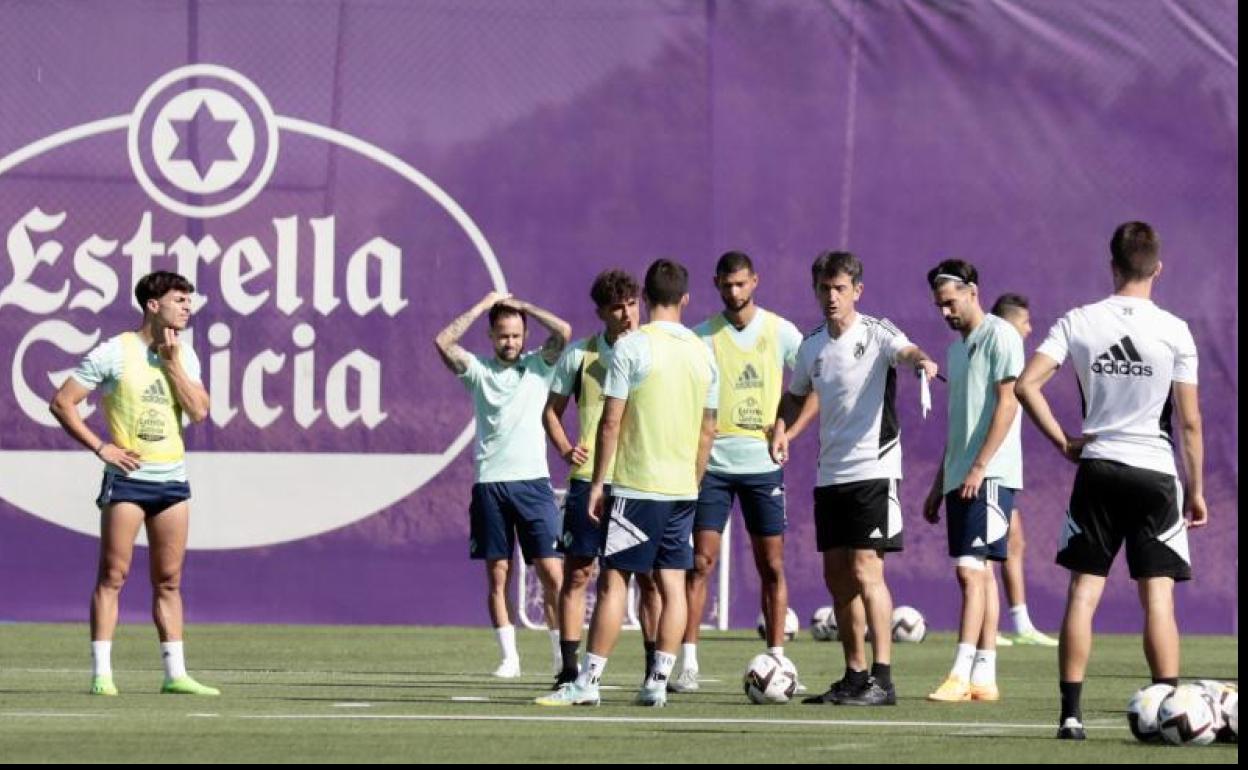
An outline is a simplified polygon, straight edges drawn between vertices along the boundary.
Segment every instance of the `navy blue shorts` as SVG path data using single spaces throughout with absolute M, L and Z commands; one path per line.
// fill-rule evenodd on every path
M 558 557 L 559 514 L 553 490 L 547 478 L 519 481 L 477 483 L 473 485 L 470 512 L 470 558 L 481 560 L 510 559 L 518 535 L 522 555 L 527 563 L 540 558 Z
M 949 555 L 954 558 L 973 556 L 995 561 L 1006 561 L 1008 537 L 1015 490 L 1001 485 L 994 479 L 986 479 L 981 485 L 976 498 L 968 501 L 961 498 L 958 490 L 951 491 L 945 495 Z
M 731 514 L 734 497 L 739 499 L 746 528 L 751 536 L 781 536 L 787 528 L 785 493 L 782 469 L 769 472 L 753 474 L 727 474 L 708 471 L 704 475 L 697 504 L 694 530 L 714 530 L 722 534 Z
M 694 562 L 692 532 L 696 504 L 696 500 L 660 501 L 615 497 L 608 500 L 608 513 L 602 562 L 603 567 L 633 573 L 649 573 L 656 569 L 692 570 Z
M 595 523 L 589 517 L 588 504 L 592 483 L 572 478 L 563 505 L 562 537 L 559 549 L 565 556 L 581 558 L 597 558 L 601 553 L 604 540 L 604 528 L 601 523 Z M 610 497 L 610 484 L 605 488 L 606 496 Z
M 96 505 L 102 510 L 114 503 L 131 503 L 139 506 L 147 517 L 154 516 L 179 503 L 190 499 L 191 493 L 188 482 L 157 482 L 132 479 L 115 473 L 105 473 Z

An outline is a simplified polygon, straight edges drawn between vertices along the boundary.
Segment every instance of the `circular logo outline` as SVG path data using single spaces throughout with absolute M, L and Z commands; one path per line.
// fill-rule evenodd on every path
M 250 203 L 266 186 L 276 166 L 278 150 L 278 134 L 277 117 L 266 97 L 252 81 L 239 73 L 219 65 L 207 64 L 193 64 L 177 68 L 160 77 L 148 87 L 140 97 L 132 113 L 127 134 L 127 149 L 131 168 L 141 188 L 158 204 L 173 213 L 199 219 L 209 219 L 233 213 Z M 166 194 L 149 176 L 140 155 L 139 136 L 143 117 L 157 96 L 175 82 L 199 76 L 214 77 L 227 82 L 243 91 L 253 102 L 259 110 L 264 122 L 264 135 L 267 139 L 266 154 L 258 174 L 243 192 L 231 199 L 207 206 L 188 204 L 177 200 Z

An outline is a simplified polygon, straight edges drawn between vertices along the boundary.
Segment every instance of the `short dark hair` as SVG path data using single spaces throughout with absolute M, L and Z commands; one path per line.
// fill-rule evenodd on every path
M 744 269 L 754 274 L 755 270 L 751 258 L 743 252 L 737 251 L 730 251 L 723 254 L 716 263 L 716 276 L 723 276 L 732 274 Z
M 161 299 L 171 291 L 180 291 L 190 294 L 195 291 L 194 285 L 180 274 L 168 271 L 155 271 L 145 276 L 139 280 L 134 289 L 136 298 L 140 307 L 145 309 L 146 303 L 149 299 Z
M 939 285 L 949 280 L 956 280 L 963 284 L 979 284 L 979 278 L 977 270 L 972 264 L 964 260 L 956 259 L 948 259 L 941 262 L 927 273 L 927 280 L 931 289 L 935 291 Z
M 1120 225 L 1114 232 L 1110 242 L 1111 260 L 1114 269 L 1124 278 L 1130 281 L 1144 280 L 1153 276 L 1159 263 L 1160 241 L 1155 231 L 1149 224 L 1137 220 Z
M 615 269 L 609 269 L 599 274 L 595 279 L 590 290 L 590 295 L 597 308 L 602 308 L 636 298 L 640 296 L 640 287 L 634 277 L 623 270 Z
M 852 283 L 857 284 L 862 283 L 863 266 L 860 260 L 854 255 L 847 251 L 826 251 L 819 254 L 812 265 L 812 284 L 817 284 L 823 278 L 844 274 L 851 278 Z
M 520 318 L 525 329 L 527 329 L 527 314 L 523 311 L 511 305 L 504 302 L 498 302 L 491 307 L 488 314 L 489 323 L 491 330 L 493 330 L 497 320 L 501 318 L 515 316 Z
M 682 265 L 670 259 L 657 259 L 647 270 L 644 281 L 644 291 L 647 301 L 653 306 L 674 306 L 679 305 L 681 298 L 688 293 L 688 270 Z
M 1015 293 L 1007 293 L 1000 296 L 994 303 L 991 310 L 991 314 L 1005 318 L 1008 314 L 1022 310 L 1029 310 L 1029 301 L 1027 297 L 1023 295 Z

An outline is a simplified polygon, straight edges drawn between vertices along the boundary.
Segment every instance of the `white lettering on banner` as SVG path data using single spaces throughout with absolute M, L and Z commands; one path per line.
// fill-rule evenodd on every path
M 292 339 L 298 347 L 305 351 L 295 355 L 293 412 L 296 422 L 303 427 L 309 427 L 318 419 L 322 411 L 315 407 L 314 399 L 315 375 L 315 362 L 314 353 L 308 349 L 315 343 L 315 331 L 309 324 L 298 324 L 292 332 Z
M 182 234 L 170 246 L 153 238 L 151 212 L 145 212 L 120 254 L 130 259 L 131 286 L 154 268 L 157 258 L 175 258 L 178 272 L 197 283 L 202 265 L 220 264 L 221 301 L 239 316 L 252 316 L 271 301 L 286 316 L 305 304 L 298 292 L 298 216 L 273 219 L 278 258 L 275 264 L 259 239 L 248 235 L 223 250 L 212 235 L 204 235 L 197 243 Z M 110 258 L 116 259 L 118 240 L 91 233 L 76 247 L 72 273 L 83 285 L 66 304 L 74 282 L 68 279 L 54 292 L 32 283 L 38 265 L 55 265 L 65 246 L 52 236 L 36 246 L 30 234 L 53 236 L 67 223 L 66 213 L 48 214 L 35 207 L 10 228 L 8 240 L 13 277 L 0 293 L 0 306 L 12 304 L 34 314 L 45 315 L 68 309 L 83 309 L 99 314 L 119 297 L 120 281 Z M 359 422 L 371 431 L 388 418 L 381 401 L 382 362 L 360 349 L 349 350 L 330 367 L 325 384 L 324 411 L 315 402 L 315 331 L 308 323 L 299 323 L 291 332 L 293 343 L 303 351 L 295 356 L 292 391 L 293 417 L 301 427 L 311 427 L 324 413 L 335 427 L 342 429 Z M 402 290 L 402 251 L 384 238 L 372 237 L 350 255 L 346 267 L 347 310 L 362 318 L 379 311 L 393 317 L 408 305 Z M 13 361 L 14 392 L 22 412 L 42 426 L 56 427 L 45 400 L 23 377 L 25 353 L 34 342 L 49 342 L 65 353 L 82 355 L 84 339 L 99 340 L 102 331 L 84 332 L 65 322 L 39 324 L 23 339 Z M 241 401 L 243 415 L 256 427 L 268 427 L 285 412 L 284 402 L 270 403 L 264 391 L 265 380 L 285 369 L 286 355 L 267 348 L 242 366 Z M 232 357 L 228 348 L 232 335 L 228 326 L 215 322 L 207 334 L 212 347 L 207 376 L 211 394 L 210 415 L 215 425 L 225 427 L 239 413 L 230 400 Z M 309 221 L 314 252 L 313 305 L 323 316 L 342 306 L 333 289 L 336 261 L 334 216 Z M 358 384 L 358 403 L 348 404 L 348 382 L 353 376 Z M 197 309 L 207 306 L 211 298 L 199 293 L 195 298 Z M 262 281 L 269 276 L 275 279 L 276 292 Z M 53 384 L 59 386 L 68 369 Z
M 298 294 L 296 278 L 297 274 L 297 253 L 298 217 L 292 216 L 273 220 L 277 235 L 277 297 L 276 304 L 279 310 L 288 316 L 303 304 Z
M 331 367 L 326 386 L 326 406 L 332 423 L 341 428 L 359 419 L 369 428 L 374 428 L 388 417 L 380 408 L 380 386 L 381 370 L 380 363 L 361 351 L 357 350 L 342 358 Z M 347 401 L 347 379 L 349 369 L 357 373 L 359 379 L 360 405 L 354 410 L 349 407 Z
M 263 428 L 275 421 L 283 411 L 283 406 L 270 406 L 265 402 L 263 383 L 265 373 L 276 373 L 280 371 L 285 361 L 285 356 L 266 349 L 253 359 L 245 368 L 243 378 L 243 409 L 249 420 L 258 427 Z
M 210 417 L 215 425 L 225 428 L 239 411 L 230 405 L 230 354 L 228 350 L 220 350 L 211 354 L 209 361 L 209 370 L 208 385 L 210 401 Z M 229 327 L 221 323 L 214 323 L 208 330 L 209 343 L 218 348 L 223 348 L 230 343 L 232 336 Z
M 164 256 L 165 248 L 164 243 L 157 243 L 152 240 L 152 216 L 150 212 L 145 212 L 140 219 L 140 223 L 132 239 L 123 246 L 122 253 L 131 258 L 131 276 L 130 287 L 135 286 L 142 277 L 152 272 L 153 268 L 153 257 Z M 141 311 L 135 298 L 131 296 L 130 301 L 134 308 Z
M 26 381 L 23 369 L 26 351 L 36 342 L 48 342 L 67 353 L 80 356 L 88 352 L 100 338 L 100 332 L 88 333 L 80 332 L 69 323 L 58 320 L 46 320 L 34 326 L 21 340 L 14 354 L 11 371 L 11 385 L 19 407 L 27 417 L 42 425 L 49 427 L 58 427 L 58 423 L 49 410 L 47 398 L 36 393 Z M 54 387 L 58 387 L 73 370 L 65 370 L 57 372 L 51 372 L 47 375 Z M 84 418 L 92 413 L 94 407 L 84 406 L 79 409 Z
M 69 282 L 65 281 L 58 291 L 50 291 L 28 282 L 40 263 L 54 265 L 64 248 L 55 241 L 46 242 L 36 248 L 29 233 L 49 233 L 55 231 L 65 220 L 66 214 L 47 215 L 38 206 L 29 212 L 9 230 L 6 244 L 13 275 L 9 283 L 0 293 L 0 309 L 7 305 L 15 305 L 30 313 L 43 314 L 54 312 L 61 307 L 69 293 Z
M 109 240 L 93 235 L 81 244 L 74 254 L 74 271 L 95 289 L 84 289 L 76 293 L 70 303 L 70 309 L 82 308 L 98 313 L 113 302 L 117 296 L 119 287 L 116 274 L 101 262 L 96 260 L 112 255 L 119 241 Z
M 311 427 L 325 412 L 335 427 L 345 429 L 358 421 L 371 430 L 388 418 L 381 405 L 382 363 L 360 349 L 353 350 L 340 358 L 328 371 L 325 386 L 325 410 L 318 408 L 315 399 L 315 352 L 309 349 L 315 341 L 315 334 L 310 325 L 300 323 L 292 332 L 292 341 L 304 351 L 295 356 L 292 390 L 295 420 L 303 428 Z M 46 320 L 33 327 L 17 346 L 12 363 L 11 383 L 18 406 L 26 416 L 41 425 L 53 428 L 59 426 L 47 407 L 47 397 L 39 394 L 26 380 L 24 373 L 25 357 L 30 347 L 38 342 L 49 343 L 65 353 L 75 356 L 84 355 L 101 339 L 101 331 L 83 332 L 65 321 Z M 284 413 L 284 406 L 269 404 L 265 392 L 266 375 L 276 375 L 284 369 L 287 356 L 267 348 L 245 364 L 241 387 L 243 412 L 251 424 L 261 428 L 268 427 Z M 231 353 L 226 350 L 216 350 L 210 355 L 207 376 L 210 392 L 210 416 L 215 426 L 226 427 L 239 412 L 230 402 Z M 224 348 L 233 339 L 229 326 L 216 322 L 208 330 L 208 340 L 215 348 Z M 56 388 L 72 373 L 72 369 L 47 373 L 50 383 Z M 353 373 L 358 385 L 358 404 L 349 404 L 349 379 Z M 81 413 L 87 418 L 94 410 L 94 406 L 84 402 Z M 193 332 L 187 331 L 185 343 L 193 346 Z
M 276 293 L 275 308 L 289 316 L 305 304 L 296 287 L 300 264 L 298 216 L 273 219 L 276 264 L 259 238 L 247 235 L 223 250 L 213 235 L 206 235 L 197 243 L 182 234 L 170 245 L 153 239 L 151 212 L 144 212 L 131 238 L 122 246 L 121 254 L 130 260 L 131 287 L 156 268 L 155 259 L 168 255 L 175 258 L 175 270 L 197 284 L 201 265 L 212 265 L 220 259 L 220 283 L 223 301 L 235 312 L 248 317 L 261 309 Z M 7 242 L 12 278 L 0 292 L 0 307 L 11 304 L 36 315 L 49 315 L 64 310 L 72 282 L 67 278 L 56 291 L 31 282 L 39 264 L 55 265 L 65 245 L 50 237 L 36 247 L 31 233 L 52 236 L 66 224 L 67 213 L 47 214 L 36 206 L 8 230 Z M 379 235 L 366 241 L 346 259 L 347 308 L 361 318 L 380 310 L 392 318 L 407 306 L 402 280 L 403 255 L 399 247 Z M 69 307 L 99 311 L 115 299 L 120 285 L 116 270 L 107 260 L 116 254 L 117 241 L 92 233 L 75 248 L 74 276 L 91 288 L 79 289 Z M 309 219 L 313 254 L 313 307 L 321 316 L 328 316 L 341 305 L 334 286 L 337 261 L 335 216 Z M 370 267 L 376 266 L 376 290 L 370 280 Z M 209 298 L 200 295 L 195 310 L 203 307 Z M 257 280 L 272 275 L 271 285 Z M 262 288 L 247 288 L 261 282 Z
M 332 245 L 335 240 L 335 221 L 333 217 L 318 219 L 312 219 L 310 224 L 314 234 L 314 308 L 323 315 L 329 315 L 339 304 L 339 300 L 334 293 L 334 255 Z
M 176 259 L 176 272 L 184 276 L 193 285 L 198 284 L 198 266 L 200 262 L 211 264 L 220 256 L 221 250 L 215 238 L 210 235 L 203 237 L 197 245 L 189 237 L 182 235 L 167 249 Z M 192 312 L 197 312 L 206 304 L 207 298 L 198 292 L 192 298 Z M 135 277 L 135 283 L 140 278 L 141 274 Z
M 399 279 L 402 263 L 402 254 L 396 246 L 379 237 L 372 239 L 359 248 L 349 259 L 347 273 L 347 288 L 348 304 L 356 314 L 363 316 L 379 308 L 392 318 L 408 304 L 401 296 Z M 378 297 L 369 296 L 368 273 L 369 259 L 375 260 L 379 265 L 381 293 Z
M 222 297 L 232 310 L 244 316 L 254 314 L 269 297 L 269 291 L 265 290 L 257 294 L 248 294 L 243 285 L 271 269 L 272 264 L 258 240 L 253 237 L 247 237 L 234 244 L 227 249 L 222 260 L 221 275 L 220 280 Z M 242 267 L 244 258 L 249 269 L 244 273 Z

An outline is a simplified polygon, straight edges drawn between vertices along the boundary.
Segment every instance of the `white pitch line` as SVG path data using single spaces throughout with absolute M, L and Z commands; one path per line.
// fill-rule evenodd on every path
M 238 669 L 216 668 L 211 670 L 212 674 L 236 674 L 249 677 L 264 676 L 289 676 L 333 678 L 383 677 L 388 680 L 396 679 L 396 674 L 388 671 L 339 671 L 325 670 L 313 671 L 278 669 Z M 83 668 L 7 668 L 0 670 L 0 677 L 10 673 L 53 674 L 63 675 L 84 676 L 89 672 L 89 667 Z M 463 678 L 468 683 L 497 680 L 487 672 L 468 672 L 460 671 L 436 675 L 433 679 L 446 676 Z M 144 674 L 163 671 L 161 668 L 114 668 L 114 673 Z M 399 679 L 405 680 L 410 679 L 417 681 L 430 675 L 413 673 L 397 675 Z M 538 677 L 527 677 L 520 679 L 521 684 L 525 679 L 547 681 Z M 702 679 L 701 681 L 720 681 L 712 679 Z
M 801 726 L 839 726 L 862 727 L 923 727 L 977 729 L 1002 729 L 1053 730 L 1054 726 L 1048 723 L 1003 723 L 979 722 L 852 720 L 737 718 L 645 717 L 476 715 L 382 714 L 236 714 L 236 718 L 254 720 L 323 720 L 346 719 L 410 721 L 549 722 L 570 723 L 583 722 L 613 724 L 643 724 Z M 1086 724 L 1087 729 L 1127 730 L 1125 725 L 1100 725 Z
M 25 718 L 101 718 L 113 716 L 112 714 L 104 713 L 71 713 L 67 712 L 63 713 L 43 712 L 0 712 L 0 717 Z
M 557 716 L 392 714 L 362 714 L 351 713 L 329 714 L 218 714 L 188 713 L 188 717 L 221 716 L 227 718 L 251 720 L 367 720 L 404 721 L 519 722 L 544 722 L 567 723 L 583 722 L 603 724 L 702 725 L 811 726 L 953 728 L 987 730 L 1053 730 L 1053 725 L 1046 723 L 1004 723 L 980 722 L 852 720 L 739 718 Z M 102 718 L 120 716 L 110 713 L 0 712 L 0 718 Z M 1085 728 L 1100 730 L 1126 730 L 1125 725 L 1086 723 Z
M 847 751 L 856 751 L 871 748 L 877 745 L 873 743 L 846 743 L 836 745 L 811 747 L 807 750 L 816 751 L 840 752 Z

